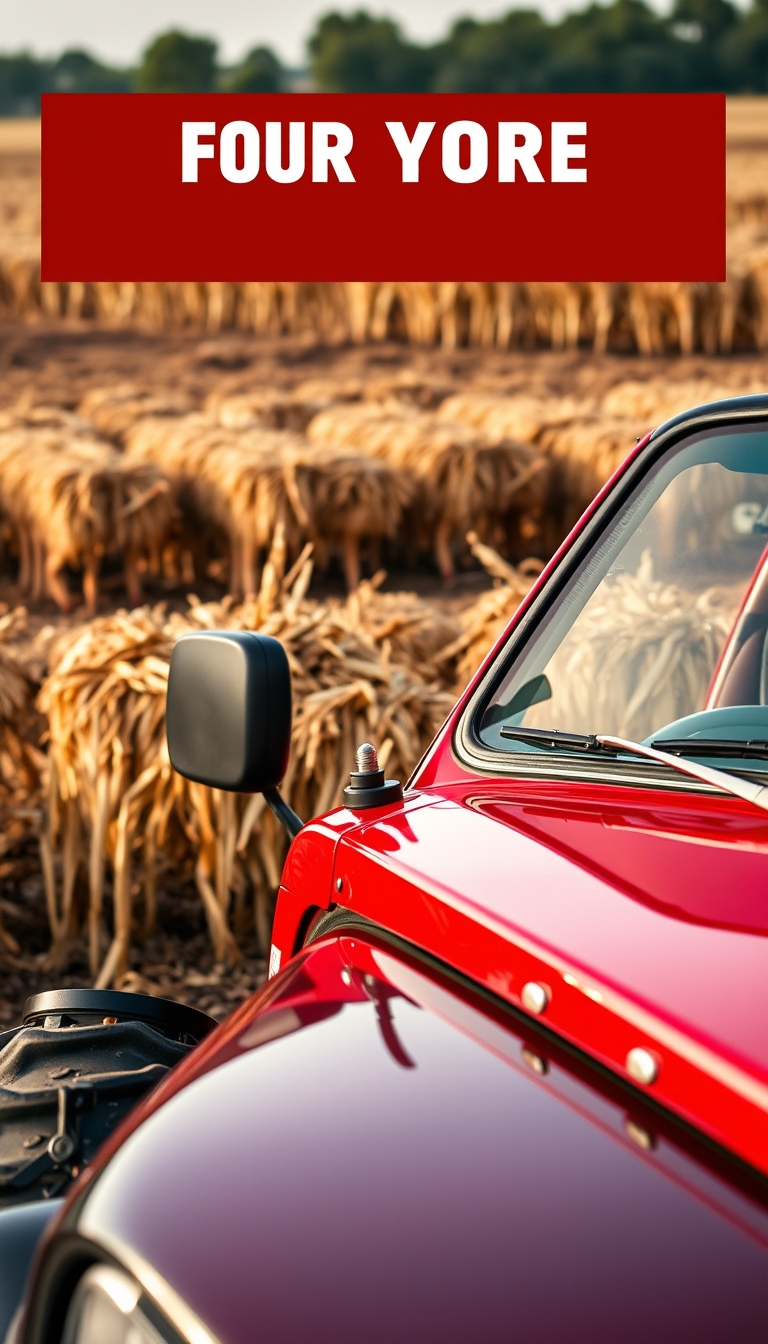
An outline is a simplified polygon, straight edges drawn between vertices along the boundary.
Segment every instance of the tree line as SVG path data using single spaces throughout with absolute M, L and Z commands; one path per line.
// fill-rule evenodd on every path
M 107 66 L 83 50 L 68 50 L 55 60 L 36 59 L 32 54 L 0 55 L 0 116 L 22 116 L 39 114 L 41 94 L 48 92 L 92 93 L 97 92 L 279 92 L 290 86 L 289 75 L 273 52 L 264 46 L 255 47 L 234 67 L 222 67 L 218 61 L 218 47 L 215 41 L 173 30 L 156 38 L 146 49 L 137 69 L 124 69 Z
M 56 60 L 39 60 L 28 53 L 0 56 L 0 115 L 34 114 L 45 91 L 273 92 L 302 88 L 344 92 L 612 92 L 713 91 L 759 93 L 768 91 L 768 0 L 753 0 L 749 9 L 740 11 L 730 0 L 676 0 L 671 14 L 661 16 L 641 0 L 615 0 L 607 5 L 594 4 L 551 23 L 534 9 L 516 9 L 495 20 L 459 19 L 440 42 L 425 45 L 409 41 L 395 21 L 361 11 L 351 14 L 330 13 L 321 18 L 307 44 L 307 71 L 288 71 L 269 47 L 255 46 L 236 66 L 221 65 L 215 41 L 173 30 L 158 37 L 148 46 L 135 70 L 110 68 L 82 50 L 67 51 Z

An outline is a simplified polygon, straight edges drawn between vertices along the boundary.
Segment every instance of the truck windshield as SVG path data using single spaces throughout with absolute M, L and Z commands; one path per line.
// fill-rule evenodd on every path
M 483 711 L 478 731 L 485 745 L 508 752 L 573 751 L 575 735 L 613 734 L 728 769 L 768 770 L 768 434 L 762 427 L 705 432 L 689 439 L 661 460 L 651 471 L 508 668 Z

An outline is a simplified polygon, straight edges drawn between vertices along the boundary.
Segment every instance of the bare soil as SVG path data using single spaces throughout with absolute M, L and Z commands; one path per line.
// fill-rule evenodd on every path
M 191 1004 L 220 1020 L 264 982 L 267 964 L 259 952 L 255 935 L 242 931 L 238 937 L 243 961 L 227 969 L 214 962 L 201 902 L 192 882 L 181 877 L 169 880 L 158 894 L 158 930 L 152 938 L 133 945 L 130 970 L 117 987 L 130 991 L 158 995 Z M 34 845 L 26 856 L 28 872 L 25 877 L 0 882 L 0 911 L 4 927 L 25 949 L 18 958 L 0 949 L 0 1031 L 20 1023 L 27 997 L 45 990 L 91 986 L 83 941 L 73 942 L 54 963 L 49 954 L 50 941 L 42 880 Z
M 349 379 L 394 377 L 408 373 L 451 391 L 527 392 L 537 395 L 599 396 L 626 379 L 644 380 L 665 375 L 677 382 L 706 376 L 739 389 L 768 374 L 766 355 L 750 353 L 727 357 L 698 355 L 660 358 L 617 354 L 595 355 L 588 351 L 505 351 L 475 347 L 453 350 L 394 343 L 328 346 L 301 337 L 265 338 L 245 333 L 202 338 L 199 332 L 152 333 L 134 329 L 100 328 L 89 322 L 55 323 L 0 323 L 0 407 L 10 407 L 20 399 L 74 409 L 89 388 L 131 381 L 155 393 L 172 392 L 186 396 L 192 409 L 200 406 L 210 391 L 241 392 L 257 386 L 291 388 L 311 378 Z

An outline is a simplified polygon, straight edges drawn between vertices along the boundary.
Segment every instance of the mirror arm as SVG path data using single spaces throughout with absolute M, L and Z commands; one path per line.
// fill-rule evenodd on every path
M 276 787 L 264 790 L 263 795 L 269 807 L 288 832 L 292 841 L 302 828 L 304 823 L 281 796 Z

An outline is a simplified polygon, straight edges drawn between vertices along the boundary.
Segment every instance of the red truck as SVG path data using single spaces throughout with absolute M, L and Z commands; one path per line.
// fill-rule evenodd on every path
M 293 836 L 281 880 L 267 985 L 183 1057 L 131 1111 L 82 1173 L 44 1234 L 8 1338 L 18 1344 L 278 1344 L 508 1339 L 759 1344 L 768 1329 L 768 396 L 702 406 L 672 420 L 639 443 L 544 571 L 406 785 L 386 780 L 370 744 L 361 744 L 342 808 L 302 825 L 278 794 L 291 740 L 290 674 L 282 646 L 258 634 L 215 632 L 185 636 L 173 651 L 167 717 L 171 761 L 185 775 L 221 789 L 262 791 Z M 51 1037 L 85 1029 L 71 1017 Z

